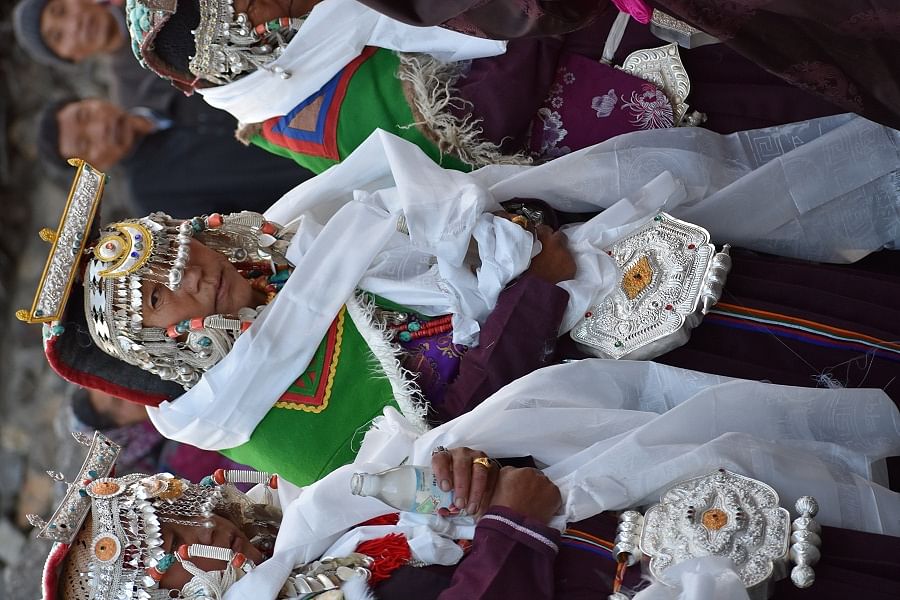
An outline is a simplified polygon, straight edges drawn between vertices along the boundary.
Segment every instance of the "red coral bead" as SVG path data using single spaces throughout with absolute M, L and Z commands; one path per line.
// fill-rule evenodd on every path
M 213 479 L 218 485 L 222 485 L 227 482 L 225 471 L 224 469 L 217 469 L 213 475 Z
M 260 230 L 263 234 L 273 235 L 276 231 L 275 225 L 270 222 L 266 221 L 261 225 Z

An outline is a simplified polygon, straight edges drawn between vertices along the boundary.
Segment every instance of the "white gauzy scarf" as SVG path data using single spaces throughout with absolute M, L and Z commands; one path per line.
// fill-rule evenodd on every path
M 210 105 L 228 111 L 242 123 L 254 123 L 286 114 L 300 102 L 311 96 L 361 53 L 365 46 L 375 46 L 398 51 L 427 53 L 443 61 L 457 61 L 499 55 L 505 52 L 506 42 L 476 38 L 438 27 L 414 27 L 387 17 L 353 0 L 324 0 L 315 6 L 300 29 L 280 57 L 265 69 L 260 69 L 229 84 L 198 90 Z M 276 67 L 291 74 L 285 80 Z
M 350 495 L 350 477 L 356 471 L 373 472 L 401 464 L 430 464 L 431 450 L 438 445 L 474 447 L 496 457 L 532 455 L 562 492 L 564 506 L 551 525 L 557 527 L 604 512 L 653 504 L 672 484 L 722 467 L 767 482 L 779 493 L 782 505 L 790 508 L 800 495 L 815 495 L 821 508 L 817 518 L 821 524 L 900 536 L 900 495 L 878 484 L 881 459 L 900 453 L 900 413 L 882 390 L 797 388 L 723 377 L 646 362 L 591 359 L 541 369 L 505 387 L 472 411 L 420 436 L 393 408 L 368 432 L 355 463 L 341 468 L 306 488 L 280 484 L 278 494 L 285 514 L 272 557 L 227 591 L 226 600 L 273 600 L 291 569 L 324 555 L 339 556 L 352 551 L 359 542 L 395 532 L 407 535 L 414 558 L 427 563 L 454 564 L 462 557 L 451 538 L 471 538 L 474 531 L 471 522 L 405 515 L 397 526 L 353 528 L 357 524 L 391 510 L 376 499 Z M 722 570 L 714 562 L 693 566 L 710 575 Z
M 569 281 L 571 315 L 595 292 L 609 284 L 609 266 L 595 249 L 624 234 L 660 209 L 709 229 L 715 241 L 814 261 L 851 262 L 900 239 L 899 132 L 852 115 L 837 116 L 724 136 L 693 127 L 632 132 L 539 166 L 492 166 L 467 174 L 441 169 L 410 143 L 377 130 L 347 160 L 292 190 L 265 214 L 271 221 L 301 225 L 288 254 L 303 277 L 291 277 L 273 304 L 200 383 L 176 400 L 147 411 L 164 436 L 207 449 L 231 448 L 244 443 L 280 395 L 305 368 L 337 311 L 358 285 L 430 313 L 453 312 L 458 334 L 474 336 L 504 283 L 524 269 L 534 248 L 522 230 L 486 213 L 512 197 L 537 197 L 565 211 L 607 210 L 569 235 L 584 286 Z M 458 266 L 472 237 L 490 242 L 494 258 L 475 276 Z M 405 216 L 410 230 L 408 239 L 395 230 L 398 216 Z M 437 269 L 425 268 L 433 256 Z

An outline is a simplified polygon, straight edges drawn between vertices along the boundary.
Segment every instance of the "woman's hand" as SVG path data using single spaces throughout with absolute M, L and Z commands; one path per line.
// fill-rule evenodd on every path
M 546 524 L 557 511 L 561 504 L 561 496 L 558 487 L 538 469 L 528 468 L 503 467 L 499 472 L 493 491 L 493 495 L 490 501 L 490 506 L 500 506 L 508 508 L 526 517 L 530 517 Z
M 432 457 L 432 469 L 440 487 L 444 491 L 454 490 L 454 506 L 451 510 L 441 508 L 438 513 L 442 516 L 448 516 L 464 509 L 467 514 L 476 516 L 485 511 L 491 502 L 493 486 L 498 470 L 495 464 L 491 462 L 485 465 L 475 459 L 487 459 L 487 455 L 483 452 L 464 447 L 448 449 L 443 449 L 439 447 Z
M 568 247 L 566 235 L 561 231 L 555 231 L 547 225 L 537 225 L 535 234 L 542 245 L 542 251 L 533 258 L 529 267 L 526 272 L 530 273 L 552 284 L 574 279 L 576 272 L 576 263 Z

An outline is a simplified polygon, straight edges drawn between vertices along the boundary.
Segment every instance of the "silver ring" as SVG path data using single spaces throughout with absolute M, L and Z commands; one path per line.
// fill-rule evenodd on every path
M 449 452 L 449 451 L 445 446 L 441 445 L 435 447 L 432 451 L 432 456 L 434 456 L 437 454 L 444 452 Z

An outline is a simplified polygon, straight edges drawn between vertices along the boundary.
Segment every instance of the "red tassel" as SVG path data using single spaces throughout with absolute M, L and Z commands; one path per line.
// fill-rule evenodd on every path
M 374 585 L 389 578 L 393 571 L 409 562 L 411 558 L 411 553 L 405 535 L 394 533 L 383 537 L 370 540 L 360 543 L 355 551 L 372 557 L 374 562 L 370 569 L 371 574 L 370 585 Z
M 356 527 L 369 526 L 396 525 L 399 521 L 399 513 L 388 513 L 383 515 L 372 518 L 364 522 L 361 523 Z

